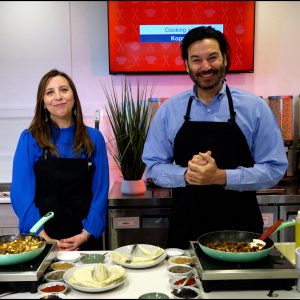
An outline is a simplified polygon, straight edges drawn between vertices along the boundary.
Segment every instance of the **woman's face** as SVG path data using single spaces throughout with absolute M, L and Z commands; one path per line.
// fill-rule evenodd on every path
M 58 127 L 62 128 L 66 128 L 72 125 L 73 121 L 72 116 L 72 110 L 75 102 L 73 92 L 66 78 L 62 76 L 55 76 L 49 80 L 47 84 L 45 89 L 44 100 L 44 105 L 50 113 L 50 118 L 56 123 Z

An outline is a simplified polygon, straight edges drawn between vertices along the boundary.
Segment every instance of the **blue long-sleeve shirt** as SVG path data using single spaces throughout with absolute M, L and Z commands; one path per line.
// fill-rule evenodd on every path
M 248 92 L 236 88 L 230 87 L 233 100 L 233 104 L 236 115 L 236 122 L 245 136 L 255 165 L 251 168 L 239 167 L 235 169 L 226 169 L 227 183 L 225 188 L 240 191 L 266 189 L 275 185 L 281 180 L 284 175 L 288 165 L 287 158 L 282 136 L 277 122 L 272 111 L 264 100 L 257 96 Z M 221 90 L 207 106 L 199 100 L 195 93 L 195 85 L 193 90 L 186 91 L 171 97 L 160 106 L 152 121 L 144 147 L 143 156 L 143 160 L 147 166 L 146 170 L 147 176 L 153 180 L 156 185 L 163 187 L 184 187 L 186 184 L 184 178 L 184 174 L 187 168 L 174 164 L 174 140 L 178 131 L 183 123 L 190 95 L 193 97 L 190 116 L 192 121 L 227 122 L 230 116 L 228 101 L 224 83 Z
M 36 141 L 28 130 L 24 130 L 21 134 L 18 142 L 13 161 L 12 182 L 10 191 L 11 193 L 11 202 L 14 210 L 19 219 L 19 229 L 21 233 L 28 234 L 31 228 L 41 217 L 39 211 L 34 202 L 36 182 L 35 183 L 34 163 L 38 160 L 42 153 L 42 149 L 38 145 Z M 83 228 L 96 237 L 100 237 L 104 230 L 106 225 L 106 217 L 108 202 L 109 178 L 109 171 L 106 144 L 102 134 L 93 128 L 87 127 L 88 133 L 95 147 L 91 159 L 95 165 L 95 172 L 93 177 L 92 186 L 93 197 L 87 218 L 83 220 Z M 61 129 L 56 141 L 56 146 L 60 157 L 65 158 L 70 158 L 79 157 L 74 152 L 72 147 L 74 139 L 75 127 L 73 126 L 67 128 Z M 85 157 L 83 153 L 80 157 Z M 43 228 L 42 226 L 38 232 Z

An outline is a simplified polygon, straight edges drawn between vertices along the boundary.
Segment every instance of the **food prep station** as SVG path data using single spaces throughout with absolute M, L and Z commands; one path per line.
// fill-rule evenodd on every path
M 190 249 L 184 251 L 186 255 L 195 256 L 195 265 L 193 269 L 194 274 L 198 279 L 202 299 L 229 298 L 247 299 L 251 298 L 268 299 L 272 296 L 282 300 L 286 298 L 293 299 L 300 298 L 300 294 L 295 287 L 296 280 L 300 277 L 300 270 L 297 270 L 292 262 L 294 259 L 294 243 L 284 244 L 282 248 L 280 243 L 277 244 L 271 259 L 272 263 L 268 260 L 260 262 L 257 265 L 247 266 L 238 265 L 227 267 L 215 260 L 212 264 L 197 248 L 197 242 L 191 241 L 190 245 Z M 158 292 L 163 293 L 172 298 L 171 289 L 169 282 L 170 278 L 167 271 L 168 263 L 167 258 L 157 264 L 149 268 L 126 268 L 127 277 L 125 283 L 113 289 L 104 292 L 92 293 L 71 289 L 64 294 L 64 298 L 73 299 L 95 299 L 99 298 L 114 299 L 138 299 L 143 293 Z M 0 269 L 0 279 L 3 285 L 8 285 L 8 281 L 20 282 L 24 281 L 26 284 L 33 281 L 34 288 L 42 282 L 41 278 L 47 267 L 56 256 L 57 252 L 51 247 L 45 257 L 41 259 L 34 271 L 18 270 L 19 266 L 16 266 L 18 275 L 13 269 L 9 271 Z M 11 294 L 9 293 L 0 297 L 4 299 L 39 299 L 42 295 L 30 289 L 25 289 Z M 104 263 L 108 265 L 114 264 L 107 253 Z M 85 251 L 88 253 L 103 253 L 100 251 Z M 244 285 L 240 284 L 243 277 Z M 30 269 L 33 262 L 28 265 Z

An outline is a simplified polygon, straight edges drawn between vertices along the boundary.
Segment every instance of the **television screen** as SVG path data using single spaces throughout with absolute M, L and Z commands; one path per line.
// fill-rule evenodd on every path
M 180 43 L 187 31 L 194 27 L 202 25 L 210 25 L 223 32 L 229 41 L 231 49 L 231 67 L 229 72 L 254 72 L 254 36 L 255 14 L 255 1 L 108 1 L 108 20 L 109 70 L 110 74 L 121 74 L 132 73 L 136 74 L 147 73 L 185 73 L 185 67 L 181 56 Z

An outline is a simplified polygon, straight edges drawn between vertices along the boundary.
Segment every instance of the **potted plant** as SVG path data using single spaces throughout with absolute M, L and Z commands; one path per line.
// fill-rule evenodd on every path
M 122 81 L 118 93 L 113 79 L 111 79 L 111 84 L 107 84 L 101 83 L 101 85 L 107 100 L 107 104 L 105 108 L 113 134 L 112 138 L 108 138 L 107 146 L 108 150 L 122 174 L 123 178 L 121 185 L 121 192 L 128 194 L 137 194 L 144 193 L 146 189 L 145 183 L 142 179 L 146 166 L 142 160 L 143 147 L 146 139 L 150 123 L 155 111 L 149 104 L 148 99 L 152 97 L 154 89 L 153 85 L 150 89 L 147 84 L 143 85 L 137 80 L 135 90 L 133 87 L 132 82 L 125 77 Z

